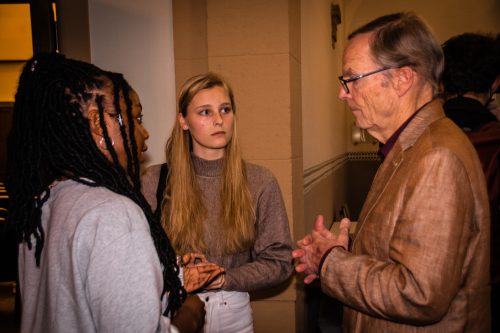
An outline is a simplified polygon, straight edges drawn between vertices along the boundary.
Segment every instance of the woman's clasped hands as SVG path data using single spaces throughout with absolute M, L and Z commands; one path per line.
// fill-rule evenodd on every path
M 205 256 L 199 253 L 187 253 L 182 255 L 180 264 L 183 268 L 184 289 L 189 293 L 198 291 L 199 289 L 208 290 L 220 289 L 223 285 L 225 281 L 224 276 L 225 272 L 224 268 L 214 263 L 208 262 Z

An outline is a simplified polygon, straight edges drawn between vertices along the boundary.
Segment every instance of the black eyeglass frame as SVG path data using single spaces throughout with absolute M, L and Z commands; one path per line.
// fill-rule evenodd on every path
M 350 91 L 347 84 L 351 82 L 353 82 L 365 77 L 390 69 L 392 69 L 392 67 L 384 67 L 376 70 L 353 77 L 352 78 L 344 79 L 342 75 L 338 77 L 339 80 L 345 92 L 349 95 Z

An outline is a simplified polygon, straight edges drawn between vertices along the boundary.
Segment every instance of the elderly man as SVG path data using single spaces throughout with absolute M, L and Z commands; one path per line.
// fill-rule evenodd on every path
M 292 252 L 298 260 L 296 271 L 306 273 L 305 284 L 319 277 L 322 291 L 344 303 L 343 330 L 349 332 L 488 332 L 490 327 L 489 280 L 489 216 L 487 192 L 481 166 L 473 147 L 465 135 L 444 114 L 440 101 L 436 97 L 443 66 L 443 55 L 439 44 L 424 23 L 413 14 L 399 13 L 378 18 L 352 33 L 344 53 L 339 98 L 346 101 L 354 114 L 357 126 L 365 129 L 382 143 L 381 152 L 385 158 L 376 175 L 359 217 L 357 232 L 352 244 L 352 252 L 348 252 L 348 236 L 349 220 L 342 219 L 339 236 L 325 229 L 321 215 L 316 221 L 312 232 L 297 243 L 300 247 Z

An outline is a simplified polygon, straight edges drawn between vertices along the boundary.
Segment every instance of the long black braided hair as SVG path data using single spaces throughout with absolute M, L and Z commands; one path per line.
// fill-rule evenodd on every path
M 163 270 L 164 285 L 162 295 L 167 292 L 169 300 L 165 314 L 173 316 L 185 298 L 186 293 L 178 277 L 179 268 L 176 262 L 176 255 L 163 229 L 140 191 L 140 168 L 135 138 L 129 85 L 121 74 L 104 71 L 91 64 L 67 58 L 60 54 L 40 53 L 33 56 L 26 64 L 21 74 L 15 99 L 12 128 L 8 138 L 8 167 L 7 188 L 10 196 L 9 219 L 15 223 L 19 242 L 26 242 L 30 250 L 35 244 L 35 257 L 38 266 L 45 239 L 44 231 L 41 222 L 41 207 L 50 195 L 49 185 L 58 179 L 71 179 L 89 186 L 101 186 L 129 198 L 141 207 L 146 217 Z M 118 119 L 128 162 L 126 170 L 121 167 L 104 122 L 104 112 L 115 115 Z M 98 105 L 100 124 L 111 157 L 111 161 L 100 151 L 92 137 L 89 122 L 85 115 L 86 108 L 92 100 Z M 123 122 L 120 98 L 125 99 L 128 126 Z M 105 99 L 113 99 L 112 103 L 105 103 Z

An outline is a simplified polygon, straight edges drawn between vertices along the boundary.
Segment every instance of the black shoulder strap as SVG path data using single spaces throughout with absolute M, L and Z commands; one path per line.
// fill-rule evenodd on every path
M 163 200 L 164 192 L 166 186 L 166 182 L 168 173 L 168 167 L 166 163 L 163 163 L 161 166 L 159 180 L 156 194 L 156 198 L 157 206 L 155 211 L 154 213 L 159 219 L 161 216 L 161 205 Z

